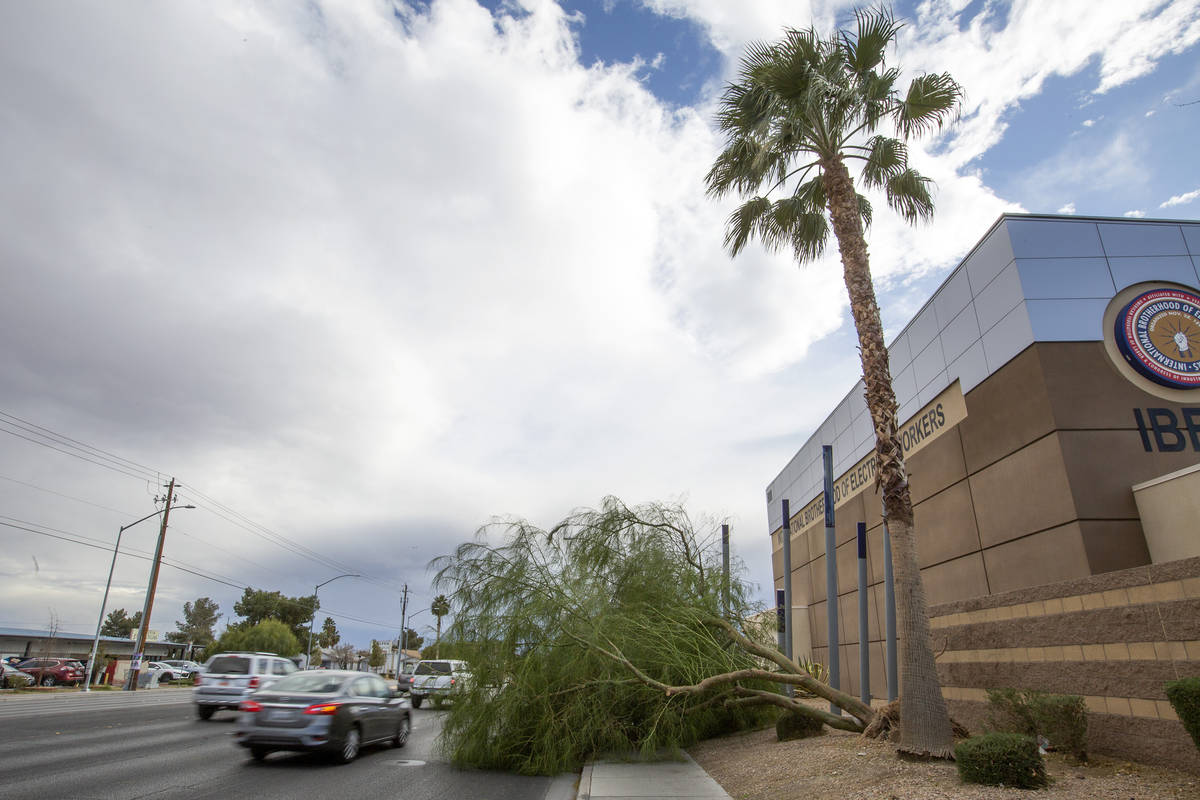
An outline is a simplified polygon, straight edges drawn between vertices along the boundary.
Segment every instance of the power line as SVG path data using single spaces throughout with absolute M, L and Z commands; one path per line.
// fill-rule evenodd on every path
M 140 480 L 148 479 L 158 481 L 162 472 L 69 437 L 6 412 L 0 410 L 0 426 L 0 430 L 30 442 Z
M 7 412 L 0 411 L 0 431 L 55 451 L 139 480 L 151 480 L 159 482 L 163 473 L 152 468 L 44 427 Z M 346 572 L 358 572 L 363 580 L 393 592 L 400 592 L 397 584 L 332 558 L 272 530 L 256 522 L 191 485 L 179 482 L 176 488 L 185 488 L 202 502 L 197 504 L 227 522 L 291 553 L 331 569 Z M 57 494 L 51 490 L 25 483 L 32 488 Z M 62 495 L 71 499 L 87 503 L 79 498 Z
M 55 539 L 96 549 L 112 552 L 114 548 L 89 537 L 7 517 L 0 516 L 0 525 Z M 205 572 L 202 568 L 168 559 L 164 556 L 162 565 L 214 582 L 245 591 L 254 587 L 227 576 Z M 317 609 L 329 616 L 346 619 L 387 629 L 392 629 L 393 624 L 362 618 L 342 612 L 323 609 Z M 152 555 L 127 548 L 121 552 L 146 561 L 152 560 Z M 294 604 L 299 602 L 291 598 L 281 597 L 282 601 Z M 14 520 L 9 523 L 2 520 Z M 34 524 L 38 527 L 27 527 Z M 41 531 L 36 528 L 46 528 Z

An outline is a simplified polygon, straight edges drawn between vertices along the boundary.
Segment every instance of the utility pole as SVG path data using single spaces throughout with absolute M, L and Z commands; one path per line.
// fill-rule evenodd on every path
M 168 486 L 162 520 L 151 570 L 138 638 L 134 649 L 133 666 L 130 672 L 127 689 L 131 691 L 136 691 L 141 662 L 144 657 L 144 649 L 148 632 L 167 527 L 169 515 L 174 498 L 175 477 L 172 477 Z
M 400 645 L 400 654 L 399 661 L 403 662 L 405 658 L 405 653 L 407 642 L 406 614 L 408 590 L 407 584 L 404 584 L 402 598 L 402 619 Z M 398 674 L 400 669 L 398 666 Z

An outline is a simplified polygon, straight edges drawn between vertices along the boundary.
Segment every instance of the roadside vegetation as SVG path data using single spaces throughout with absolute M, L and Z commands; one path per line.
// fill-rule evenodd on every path
M 441 651 L 469 654 L 474 679 L 455 697 L 443 731 L 442 746 L 456 765 L 549 775 L 576 768 L 593 755 L 671 752 L 713 735 L 770 723 L 781 708 L 805 714 L 826 724 L 860 732 L 875 716 L 855 698 L 829 688 L 801 665 L 790 661 L 743 621 L 755 611 L 737 559 L 728 581 L 722 571 L 720 544 L 713 535 L 698 535 L 683 507 L 656 502 L 633 508 L 610 496 L 596 509 L 579 509 L 547 531 L 519 518 L 498 520 L 480 530 L 476 540 L 435 561 L 435 587 L 446 592 L 455 616 Z M 840 703 L 853 717 L 836 717 L 783 694 L 786 683 Z

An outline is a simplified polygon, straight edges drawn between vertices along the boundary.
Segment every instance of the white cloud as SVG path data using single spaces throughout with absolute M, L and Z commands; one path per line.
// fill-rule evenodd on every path
M 1190 203 L 1200 197 L 1200 189 L 1182 194 L 1173 196 L 1166 201 L 1160 204 L 1159 208 L 1166 208 Z
M 670 110 L 638 81 L 647 65 L 583 66 L 563 10 L 548 0 L 522 0 L 528 15 L 496 18 L 470 0 L 437 0 L 425 10 L 348 2 L 121 6 L 0 5 L 0 86 L 9 100 L 0 134 L 0 259 L 6 280 L 0 299 L 0 407 L 180 477 L 272 529 L 414 585 L 426 581 L 425 562 L 464 540 L 492 513 L 518 513 L 549 525 L 574 506 L 614 492 L 630 502 L 688 494 L 692 506 L 732 516 L 737 545 L 758 578 L 770 574 L 762 489 L 831 405 L 858 375 L 853 346 L 823 348 L 823 338 L 847 337 L 844 293 L 836 250 L 805 269 L 754 247 L 734 261 L 721 251 L 726 205 L 705 198 L 701 180 L 720 144 L 710 126 L 717 85 L 698 107 Z M 938 215 L 933 225 L 914 229 L 899 222 L 878 197 L 869 246 L 887 317 L 914 281 L 947 271 L 1012 202 L 997 196 L 970 162 L 1003 137 L 1005 113 L 1049 79 L 1102 59 L 1101 92 L 1148 66 L 1121 48 L 1141 40 L 1152 53 L 1184 46 L 1192 17 L 1173 10 L 1174 31 L 1147 16 L 1154 3 L 1015 5 L 1004 26 L 989 12 L 961 31 L 953 15 L 964 3 L 928 2 L 899 49 L 906 68 L 950 70 L 969 91 L 963 123 L 948 141 L 913 147 L 912 159 L 937 185 Z M 144 514 L 155 487 L 19 443 L 0 456 L 0 474 L 40 486 L 68 486 L 78 502 L 0 484 L 6 514 L 69 530 L 109 531 Z M 64 619 L 88 621 L 104 554 L 27 536 L 0 555 L 2 623 L 40 621 L 50 588 Z M 300 594 L 328 575 L 202 508 L 173 522 L 172 555 L 235 579 Z M 782 26 L 845 20 L 849 2 L 643 0 L 650 7 L 701 23 L 734 67 L 744 41 L 777 37 Z M 1106 181 L 1131 180 L 1130 140 L 1117 137 L 1104 154 L 1048 160 L 1037 170 L 1061 198 L 1103 162 Z M 167 629 L 183 600 L 212 593 L 230 614 L 229 589 L 176 574 L 161 585 L 154 625 Z M 116 596 L 131 611 L 145 580 L 143 563 L 119 566 Z M 358 609 L 345 580 L 329 587 L 331 608 Z M 146 551 L 153 536 L 138 529 L 128 546 Z
M 1146 216 L 1146 212 L 1142 210 L 1138 210 L 1129 210 L 1123 213 L 1123 217 L 1136 218 L 1142 218 Z
M 1056 213 L 1060 214 L 1071 215 L 1076 214 L 1076 205 L 1072 202 L 1068 202 L 1068 203 L 1059 208 Z
M 1095 125 L 1095 120 L 1089 119 L 1085 120 L 1081 123 L 1083 127 L 1089 128 Z

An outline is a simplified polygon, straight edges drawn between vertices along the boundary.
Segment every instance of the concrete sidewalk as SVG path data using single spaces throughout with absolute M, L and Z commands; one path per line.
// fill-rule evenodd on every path
M 637 798 L 641 800 L 654 800 L 658 798 L 703 798 L 709 800 L 730 800 L 730 796 L 693 760 L 685 754 L 686 761 L 648 762 L 595 762 L 587 764 L 582 771 L 576 800 L 615 800 L 621 798 Z

